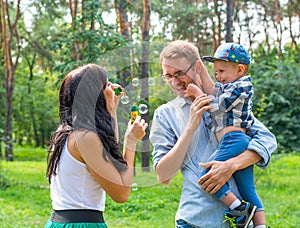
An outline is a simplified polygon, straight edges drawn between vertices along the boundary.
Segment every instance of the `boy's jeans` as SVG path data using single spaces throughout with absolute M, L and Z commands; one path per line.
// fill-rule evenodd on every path
M 251 139 L 248 135 L 241 131 L 235 131 L 227 133 L 223 136 L 218 147 L 216 156 L 215 161 L 225 161 L 229 159 L 237 156 L 246 150 Z M 254 182 L 253 165 L 252 165 L 244 169 L 238 171 L 233 174 L 235 180 L 240 193 L 244 200 L 245 200 L 256 206 L 257 206 L 257 211 L 263 210 L 263 205 L 256 192 Z M 231 191 L 227 183 L 226 185 L 225 183 L 219 191 L 214 194 L 220 201 Z M 205 173 L 209 171 L 207 169 Z

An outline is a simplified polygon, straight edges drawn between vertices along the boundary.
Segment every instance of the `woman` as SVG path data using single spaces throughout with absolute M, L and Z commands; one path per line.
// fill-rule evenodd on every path
M 88 64 L 70 72 L 63 80 L 60 89 L 59 97 L 60 105 L 59 109 L 60 117 L 60 125 L 52 137 L 50 150 L 48 156 L 47 176 L 50 183 L 50 192 L 53 209 L 51 217 L 46 224 L 47 228 L 58 227 L 106 227 L 102 214 L 105 206 L 105 192 L 116 202 L 124 203 L 129 197 L 133 174 L 133 167 L 136 145 L 144 136 L 148 124 L 138 116 L 132 124 L 129 120 L 124 139 L 123 156 L 120 152 L 118 141 L 118 129 L 116 112 L 119 101 L 119 97 L 115 95 L 114 89 L 121 86 L 109 83 L 105 70 L 95 64 Z

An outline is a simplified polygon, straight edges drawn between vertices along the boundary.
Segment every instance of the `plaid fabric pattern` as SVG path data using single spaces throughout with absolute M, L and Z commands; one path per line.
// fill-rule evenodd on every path
M 253 87 L 250 76 L 244 76 L 234 82 L 223 85 L 217 82 L 215 85 L 215 97 L 209 105 L 213 107 L 210 110 L 214 123 L 212 126 L 212 130 L 217 132 L 227 126 L 235 126 L 243 128 L 248 128 L 253 125 L 252 103 L 251 99 L 253 95 Z

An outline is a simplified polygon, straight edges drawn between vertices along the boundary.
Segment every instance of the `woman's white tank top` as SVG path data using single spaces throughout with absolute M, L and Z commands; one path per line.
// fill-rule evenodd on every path
M 53 209 L 57 210 L 76 209 L 92 209 L 102 211 L 104 211 L 105 207 L 105 192 L 97 181 L 93 178 L 91 174 L 88 170 L 85 164 L 77 160 L 69 153 L 67 145 L 68 139 L 67 139 L 63 149 L 57 170 L 57 175 L 51 177 L 50 192 L 50 196 L 52 201 L 52 205 Z

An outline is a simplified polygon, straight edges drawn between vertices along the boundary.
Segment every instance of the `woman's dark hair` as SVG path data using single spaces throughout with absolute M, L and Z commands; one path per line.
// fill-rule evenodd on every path
M 96 64 L 88 64 L 72 71 L 66 75 L 61 84 L 59 95 L 59 106 L 60 124 L 58 128 L 53 134 L 51 138 L 49 151 L 47 161 L 47 172 L 46 172 L 49 182 L 51 181 L 51 176 L 56 175 L 56 171 L 64 145 L 69 134 L 75 130 L 95 131 L 101 140 L 104 147 L 102 155 L 105 160 L 110 160 L 119 172 L 126 170 L 127 164 L 122 155 L 115 134 L 114 120 L 106 108 L 106 100 L 103 91 L 105 89 L 107 81 L 107 75 L 105 70 Z

